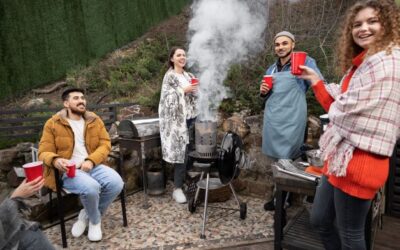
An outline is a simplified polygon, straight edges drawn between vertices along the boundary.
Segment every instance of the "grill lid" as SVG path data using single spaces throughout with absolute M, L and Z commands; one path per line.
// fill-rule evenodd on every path
M 219 177 L 223 184 L 228 184 L 232 180 L 238 176 L 240 172 L 239 166 L 241 161 L 242 155 L 242 141 L 240 137 L 235 133 L 231 132 L 227 132 L 224 136 L 221 144 L 221 148 L 219 153 L 218 164 Z
M 147 119 L 126 120 L 122 120 L 119 125 L 118 128 L 118 134 L 120 137 L 127 138 L 131 138 L 148 136 L 152 135 L 159 134 L 159 118 L 145 118 Z

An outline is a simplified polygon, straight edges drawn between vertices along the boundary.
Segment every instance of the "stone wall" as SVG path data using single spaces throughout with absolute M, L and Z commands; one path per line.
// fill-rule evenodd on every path
M 266 199 L 270 197 L 273 189 L 273 185 L 272 174 L 270 165 L 272 161 L 261 152 L 262 136 L 263 115 L 250 116 L 246 116 L 242 114 L 234 114 L 233 116 L 224 120 L 222 124 L 222 129 L 221 134 L 230 131 L 237 133 L 242 138 L 247 159 L 245 168 L 241 170 L 239 177 L 234 182 L 236 189 L 238 189 L 241 194 L 254 196 Z
M 271 167 L 272 160 L 262 153 L 262 137 L 263 115 L 247 116 L 242 113 L 234 114 L 233 116 L 222 121 L 222 134 L 228 131 L 232 131 L 238 134 L 243 139 L 244 147 L 247 157 L 247 162 L 245 168 L 241 170 L 240 175 L 234 183 L 236 187 L 242 194 L 247 195 L 254 196 L 268 200 L 271 199 L 274 185 Z M 318 118 L 311 116 L 308 119 L 308 133 L 306 143 L 314 147 L 318 146 L 317 144 L 320 133 L 320 123 Z M 301 197 L 294 196 L 294 200 L 299 200 Z

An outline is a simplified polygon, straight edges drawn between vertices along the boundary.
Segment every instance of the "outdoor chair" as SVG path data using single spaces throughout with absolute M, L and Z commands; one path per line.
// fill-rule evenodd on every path
M 62 181 L 60 177 L 60 173 L 58 169 L 54 168 L 54 173 L 56 182 L 57 192 L 56 190 L 57 202 L 57 213 L 60 224 L 62 243 L 63 248 L 67 248 L 67 238 L 65 226 L 66 218 L 65 220 L 64 201 L 64 197 L 67 195 L 73 195 L 78 196 L 71 193 L 67 190 L 62 187 Z M 121 209 L 123 220 L 123 226 L 126 227 L 128 226 L 127 219 L 126 211 L 125 194 L 125 184 L 120 194 Z M 109 156 L 113 158 L 118 160 L 117 168 L 117 172 L 123 177 L 122 168 L 122 159 L 117 152 L 111 152 Z M 38 161 L 38 151 L 37 147 L 31 147 L 32 151 L 32 161 Z M 52 207 L 52 200 L 53 202 L 52 195 L 52 190 L 48 189 L 49 199 L 49 206 Z M 44 194 L 46 192 L 41 191 L 41 194 Z M 52 220 L 52 218 L 49 219 Z

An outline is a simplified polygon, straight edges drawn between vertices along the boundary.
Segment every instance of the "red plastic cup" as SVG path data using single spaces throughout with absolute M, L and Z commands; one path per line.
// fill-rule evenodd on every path
M 273 85 L 273 79 L 272 75 L 265 75 L 264 74 L 263 79 L 265 83 L 269 89 L 272 89 Z
M 76 170 L 76 166 L 74 162 L 70 162 L 67 166 L 68 170 L 66 174 L 68 178 L 74 178 L 75 176 Z
M 304 65 L 306 60 L 307 54 L 308 53 L 304 52 L 298 51 L 300 52 L 292 52 L 291 57 L 291 73 L 294 75 L 301 75 L 302 73 L 302 69 L 299 68 L 300 65 Z
M 198 79 L 199 78 L 194 77 L 192 79 L 191 77 L 191 82 L 192 86 L 193 84 L 197 84 L 199 82 Z
M 43 176 L 43 162 L 41 161 L 37 161 L 35 162 L 27 163 L 23 165 L 24 172 L 27 179 L 27 182 L 29 182 L 39 177 L 39 176 Z

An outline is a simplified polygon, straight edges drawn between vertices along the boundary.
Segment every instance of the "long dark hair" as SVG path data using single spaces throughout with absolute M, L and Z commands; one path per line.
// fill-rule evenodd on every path
M 167 65 L 171 68 L 174 69 L 174 64 L 171 60 L 173 57 L 176 51 L 176 50 L 181 49 L 185 51 L 182 47 L 175 46 L 171 48 L 169 54 L 168 61 Z

